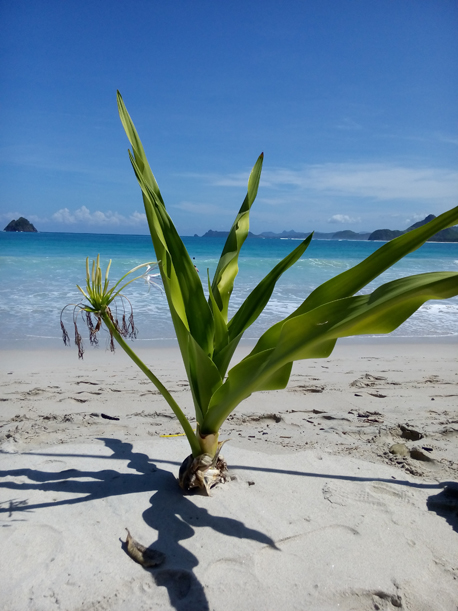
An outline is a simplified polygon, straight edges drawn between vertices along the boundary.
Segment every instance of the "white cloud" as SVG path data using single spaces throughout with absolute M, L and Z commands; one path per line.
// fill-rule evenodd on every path
M 52 220 L 53 220 L 60 223 L 67 224 L 72 224 L 76 223 L 76 221 L 75 216 L 71 214 L 68 208 L 64 208 L 57 211 L 57 212 L 52 215 Z
M 342 224 L 357 223 L 361 221 L 361 219 L 359 218 L 354 218 L 347 215 L 339 214 L 335 214 L 337 215 L 334 215 L 330 218 L 328 220 L 329 223 L 337 223 Z
M 130 219 L 136 224 L 144 223 L 147 221 L 146 214 L 135 211 L 130 215 Z
M 6 212 L 4 213 L 0 213 L 0 220 L 9 222 L 12 220 L 16 220 L 22 216 L 24 216 L 24 215 L 18 212 Z
M 266 173 L 268 182 L 272 185 L 288 184 L 296 186 L 302 189 L 324 192 L 336 195 L 359 197 L 367 197 L 380 200 L 401 199 L 432 199 L 436 201 L 442 199 L 455 199 L 458 192 L 458 172 L 453 170 L 430 168 L 413 168 L 383 164 L 322 164 L 324 165 L 309 166 L 299 171 L 285 170 L 274 170 Z
M 146 223 L 146 214 L 135 211 L 128 217 L 123 216 L 117 212 L 107 211 L 106 212 L 98 211 L 91 212 L 86 206 L 83 206 L 72 213 L 68 208 L 61 208 L 51 216 L 53 221 L 67 225 L 73 225 L 79 223 L 86 223 L 90 225 L 129 226 L 134 226 Z
M 405 219 L 405 224 L 408 226 L 422 220 L 427 216 L 427 212 L 424 212 L 420 213 L 414 213 L 409 216 L 409 218 Z M 396 215 L 399 216 L 401 215 Z
M 305 193 L 315 192 L 339 197 L 370 198 L 383 201 L 394 200 L 426 200 L 445 203 L 456 203 L 458 191 L 458 171 L 446 168 L 411 167 L 386 163 L 326 163 L 328 164 L 307 165 L 298 169 L 276 168 L 265 167 L 262 175 L 261 184 L 263 189 L 281 189 L 288 188 Z M 249 173 L 236 173 L 225 176 L 211 175 L 199 175 L 214 186 L 231 187 L 246 187 Z
M 246 188 L 248 183 L 250 172 L 241 172 L 224 175 L 205 173 L 199 173 L 191 172 L 180 174 L 186 178 L 192 178 L 203 181 L 212 186 L 227 187 L 239 187 Z M 262 177 L 263 185 L 264 183 L 264 172 Z

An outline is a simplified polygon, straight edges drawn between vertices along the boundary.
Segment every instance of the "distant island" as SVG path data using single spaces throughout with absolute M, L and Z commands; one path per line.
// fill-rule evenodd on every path
M 345 230 L 331 233 L 315 232 L 314 238 L 320 240 L 358 240 L 387 241 L 404 234 L 423 225 L 436 218 L 435 215 L 430 214 L 422 220 L 412 225 L 405 230 L 401 230 L 379 229 L 372 232 L 356 232 L 349 230 Z M 294 230 L 279 233 L 269 232 L 263 232 L 259 234 L 248 233 L 248 238 L 261 239 L 304 239 L 308 236 L 310 232 L 298 232 Z M 458 226 L 445 229 L 432 236 L 428 241 L 439 242 L 458 242 Z M 228 236 L 230 232 L 209 230 L 201 237 L 215 237 L 224 238 Z M 199 237 L 196 233 L 194 237 Z
M 315 232 L 313 236 L 317 239 L 326 240 L 338 239 L 361 240 L 367 240 L 370 234 L 369 232 L 358 233 L 348 230 L 330 233 Z M 292 230 L 288 231 L 284 231 L 281 233 L 267 232 L 263 232 L 260 234 L 248 233 L 248 238 L 263 239 L 305 239 L 311 232 L 299 232 Z M 216 237 L 223 238 L 229 235 L 229 231 L 221 231 L 209 230 L 201 237 Z M 199 237 L 196 233 L 193 237 Z
M 25 217 L 21 217 L 16 220 L 12 220 L 4 229 L 4 231 L 9 232 L 37 232 L 37 230 L 32 223 L 30 223 Z
M 373 240 L 388 241 L 392 239 L 424 225 L 434 219 L 435 215 L 430 214 L 424 219 L 412 225 L 404 231 L 384 229 L 377 230 L 370 234 L 368 240 Z M 431 237 L 428 241 L 441 242 L 458 242 L 458 227 L 451 227 L 443 230 Z

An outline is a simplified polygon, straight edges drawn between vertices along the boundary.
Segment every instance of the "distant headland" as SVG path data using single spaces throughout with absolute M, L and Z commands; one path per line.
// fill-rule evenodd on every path
M 434 219 L 435 215 L 430 214 L 422 220 L 412 225 L 404 231 L 384 229 L 380 229 L 373 232 L 368 239 L 373 240 L 388 241 L 392 239 L 424 225 Z M 452 227 L 443 230 L 431 237 L 428 241 L 441 242 L 458 242 L 458 227 Z
M 4 229 L 4 231 L 9 232 L 37 232 L 37 230 L 32 223 L 30 223 L 25 217 L 21 217 L 16 220 L 12 220 Z
M 358 240 L 387 241 L 404 234 L 423 225 L 436 218 L 435 215 L 430 214 L 422 220 L 412 225 L 405 230 L 401 230 L 379 229 L 372 232 L 355 232 L 350 230 L 346 230 L 330 233 L 314 232 L 314 238 L 320 240 Z M 299 232 L 291 230 L 279 233 L 269 232 L 263 232 L 259 234 L 248 233 L 248 238 L 261 239 L 304 239 L 308 236 L 310 232 Z M 432 236 L 428 241 L 439 242 L 458 242 L 458 226 L 445 229 Z M 228 236 L 230 232 L 209 230 L 201 237 L 216 237 L 223 238 Z M 194 237 L 198 237 L 196 233 Z

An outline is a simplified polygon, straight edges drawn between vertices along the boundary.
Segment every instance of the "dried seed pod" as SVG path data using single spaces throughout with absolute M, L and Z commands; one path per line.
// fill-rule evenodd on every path
M 70 339 L 67 331 L 61 319 L 60 323 L 63 336 L 63 341 L 65 346 L 70 345 Z
M 127 535 L 126 542 L 128 555 L 136 562 L 147 568 L 157 566 L 165 560 L 165 555 L 160 551 L 147 548 L 135 540 L 131 535 L 128 529 L 126 527 Z
M 78 348 L 78 356 L 81 360 L 83 358 L 84 350 L 83 345 L 82 338 L 78 330 L 76 322 L 74 322 L 75 336 L 75 343 Z

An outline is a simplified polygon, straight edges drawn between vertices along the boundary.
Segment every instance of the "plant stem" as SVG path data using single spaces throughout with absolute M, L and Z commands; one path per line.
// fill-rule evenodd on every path
M 179 406 L 173 398 L 170 393 L 160 381 L 140 359 L 121 336 L 107 314 L 103 314 L 102 317 L 104 322 L 118 343 L 126 353 L 152 382 L 160 392 L 171 408 L 178 419 L 183 429 L 190 444 L 193 456 L 195 457 L 201 454 L 202 452 L 199 442 L 189 422 Z

